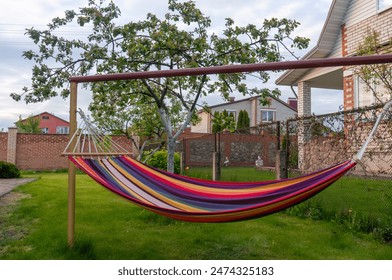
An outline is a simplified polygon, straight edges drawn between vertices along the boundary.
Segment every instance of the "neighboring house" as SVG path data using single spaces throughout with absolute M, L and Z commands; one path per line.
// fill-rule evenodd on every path
M 69 134 L 69 122 L 66 121 L 54 115 L 47 112 L 44 112 L 37 115 L 33 116 L 33 118 L 39 118 L 40 121 L 39 126 L 40 129 L 43 134 Z M 22 122 L 26 119 L 20 121 L 22 121 Z
M 359 45 L 367 35 L 369 30 L 379 32 L 380 36 L 381 46 L 388 43 L 392 35 L 392 0 L 334 0 L 331 6 L 323 28 L 316 46 L 305 55 L 302 60 L 326 58 L 346 57 L 355 56 Z M 345 110 L 371 105 L 375 102 L 371 93 L 365 90 L 360 80 L 349 67 L 333 67 L 329 68 L 303 69 L 288 70 L 275 81 L 277 85 L 298 86 L 298 116 L 311 115 L 311 88 L 335 89 L 342 90 L 344 98 L 343 102 Z
M 243 110 L 247 111 L 250 119 L 250 126 L 256 126 L 261 123 L 286 120 L 286 119 L 295 117 L 297 113 L 297 100 L 289 97 L 289 104 L 277 98 L 271 97 L 269 99 L 269 105 L 264 106 L 260 104 L 260 97 L 252 97 L 236 101 L 232 97 L 229 102 L 216 105 L 209 107 L 211 112 L 199 111 L 197 116 L 200 118 L 200 122 L 191 126 L 191 133 L 211 133 L 212 129 L 212 120 L 213 116 L 216 111 L 221 112 L 225 110 L 230 114 L 230 113 L 234 115 L 236 122 L 240 111 Z

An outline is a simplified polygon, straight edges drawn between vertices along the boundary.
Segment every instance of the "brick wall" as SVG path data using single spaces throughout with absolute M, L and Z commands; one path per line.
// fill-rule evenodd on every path
M 373 126 L 364 127 L 362 126 L 357 133 L 346 138 L 324 137 L 316 137 L 305 143 L 303 148 L 305 155 L 304 168 L 302 169 L 305 173 L 315 171 L 352 158 L 359 150 Z M 390 177 L 392 170 L 391 168 L 392 156 L 391 150 L 392 146 L 392 139 L 387 136 L 384 138 L 377 135 L 368 147 L 360 164 L 359 163 L 353 171 L 354 174 L 365 176 Z M 360 135 L 353 136 L 358 133 L 360 133 Z
M 8 134 L 3 132 L 0 132 L 0 161 L 6 161 L 7 159 L 7 148 Z
M 67 157 L 61 156 L 68 143 L 68 135 L 50 134 L 30 134 L 18 133 L 16 136 L 15 162 L 14 162 L 19 169 L 24 170 L 55 170 L 68 168 L 68 162 Z M 7 160 L 7 152 L 8 133 L 0 133 L 0 160 Z M 112 136 L 111 139 L 127 150 L 132 151 L 131 141 L 124 136 Z
M 325 137 L 318 137 L 312 139 L 304 144 L 303 148 L 305 161 L 304 159 L 303 164 L 302 171 L 309 172 L 314 171 L 331 166 L 333 164 L 344 161 L 350 158 L 352 154 L 348 152 L 351 151 L 350 145 L 349 141 L 342 139 L 331 138 Z
M 61 156 L 62 153 L 68 142 L 68 135 L 44 134 L 18 134 L 17 138 L 16 159 L 16 164 L 18 168 L 24 170 L 28 169 L 37 170 L 51 170 L 67 168 L 68 166 L 68 161 L 66 157 Z
M 381 45 L 382 45 L 388 42 L 392 36 L 391 25 L 392 27 L 392 8 L 381 13 L 377 13 L 377 14 L 364 20 L 350 26 L 342 25 L 342 57 L 350 56 L 354 56 L 360 44 L 362 44 L 364 39 L 368 34 L 370 32 L 374 30 L 380 33 L 380 37 L 379 37 Z M 344 110 L 349 110 L 354 109 L 354 85 L 352 73 L 352 67 L 343 67 L 344 75 L 343 79 L 344 101 Z
M 237 134 L 223 133 L 220 137 L 221 161 L 222 165 L 226 157 L 230 160 L 230 166 L 254 166 L 259 155 L 262 158 L 265 166 L 274 167 L 276 159 L 276 138 L 268 135 L 267 136 L 244 134 Z M 207 166 L 212 164 L 212 160 L 215 142 L 214 134 L 208 134 L 208 135 L 194 139 L 183 139 L 183 150 L 185 158 L 185 166 Z
M 347 38 L 346 43 L 347 47 L 346 51 L 346 55 L 354 55 L 357 49 L 359 44 L 361 44 L 366 36 L 368 31 L 374 30 L 380 33 L 380 44 L 387 43 L 392 36 L 391 30 L 392 22 L 392 8 L 381 13 L 379 13 L 360 22 L 351 26 L 347 26 L 345 34 L 346 38 Z

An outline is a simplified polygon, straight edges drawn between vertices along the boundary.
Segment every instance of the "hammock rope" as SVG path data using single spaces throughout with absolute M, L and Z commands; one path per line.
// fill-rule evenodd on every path
M 130 153 L 123 147 L 114 141 L 110 141 L 110 137 L 106 135 L 100 131 L 93 125 L 88 116 L 85 115 L 83 111 L 79 108 L 78 112 L 81 118 L 81 124 L 79 129 L 77 129 L 64 150 L 63 155 L 70 156 L 81 156 L 98 157 L 98 159 L 105 158 L 109 156 L 118 155 L 130 155 Z
M 360 161 L 378 126 L 388 110 L 392 107 L 392 100 L 384 106 L 373 128 L 359 152 L 351 159 L 328 168 L 295 178 L 260 182 L 219 182 L 199 179 L 173 174 L 150 167 L 127 156 L 125 150 L 112 141 L 109 149 L 107 142 L 108 138 L 97 130 L 80 109 L 81 117 L 84 123 L 83 128 L 90 136 L 81 138 L 81 129 L 71 138 L 70 144 L 76 139 L 82 141 L 82 145 L 76 144 L 72 151 L 67 151 L 71 148 L 69 144 L 64 152 L 74 164 L 96 181 L 109 190 L 125 198 L 138 206 L 167 217 L 190 222 L 227 222 L 245 220 L 265 216 L 282 210 L 304 201 L 320 192 L 340 178 Z

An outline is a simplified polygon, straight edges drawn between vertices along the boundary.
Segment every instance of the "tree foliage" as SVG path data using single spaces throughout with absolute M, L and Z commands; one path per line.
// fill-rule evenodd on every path
M 23 88 L 22 94 L 13 93 L 12 97 L 17 100 L 23 98 L 27 103 L 44 101 L 59 94 L 65 98 L 69 95 L 68 81 L 71 76 L 125 72 L 133 72 L 215 66 L 233 64 L 257 63 L 279 61 L 284 59 L 280 52 L 282 48 L 294 55 L 294 50 L 306 48 L 309 40 L 302 37 L 291 37 L 299 23 L 294 20 L 273 18 L 265 21 L 259 26 L 252 24 L 238 27 L 232 19 L 227 18 L 224 30 L 218 34 L 210 34 L 211 19 L 197 8 L 194 1 L 181 2 L 177 0 L 168 0 L 168 10 L 163 19 L 149 12 L 145 20 L 118 25 L 115 20 L 121 15 L 120 9 L 112 2 L 89 0 L 88 6 L 75 11 L 66 11 L 64 17 L 54 18 L 46 30 L 28 29 L 26 33 L 38 47 L 38 51 L 30 50 L 23 53 L 24 57 L 35 62 L 32 72 L 32 86 Z M 250 75 L 259 79 L 260 84 L 267 82 L 270 76 L 265 72 L 252 73 L 220 74 L 213 77 L 204 75 L 200 76 L 136 80 L 98 83 L 87 85 L 92 90 L 94 98 L 90 108 L 95 119 L 101 117 L 101 112 L 105 112 L 104 117 L 109 119 L 131 104 L 135 106 L 142 104 L 149 104 L 157 110 L 167 138 L 168 160 L 168 170 L 172 171 L 175 142 L 194 117 L 196 106 L 202 96 L 218 92 L 226 99 L 232 91 L 265 97 L 269 94 L 278 94 L 278 92 L 248 86 L 245 80 Z M 76 23 L 81 27 L 91 28 L 91 34 L 84 39 L 75 38 L 69 39 L 58 36 L 56 32 L 67 25 Z M 126 120 L 125 114 L 121 119 Z
M 212 120 L 212 132 L 214 133 L 218 133 L 227 130 L 231 132 L 234 132 L 235 128 L 235 119 L 233 114 L 231 112 L 230 114 L 225 110 L 221 112 L 215 110 Z
M 41 129 L 39 128 L 40 122 L 40 118 L 32 115 L 27 118 L 23 120 L 21 117 L 22 116 L 19 116 L 19 120 L 15 124 L 18 130 L 18 132 L 23 133 L 41 133 Z
M 237 130 L 240 132 L 249 132 L 250 124 L 250 118 L 247 111 L 245 110 L 240 110 L 237 122 Z
M 95 95 L 94 98 L 101 98 L 100 102 L 94 103 L 92 104 L 95 123 L 103 130 L 113 134 L 124 134 L 134 143 L 133 147 L 138 150 L 133 152 L 138 155 L 138 160 L 149 159 L 142 156 L 145 150 L 145 148 L 152 144 L 156 146 L 156 150 L 161 149 L 165 143 L 165 132 L 155 104 L 145 100 L 141 100 L 133 105 L 134 100 L 125 100 L 122 102 L 114 102 L 110 105 L 113 100 L 111 95 Z M 177 119 L 173 119 L 172 122 L 176 123 Z M 143 96 L 140 96 L 140 98 L 147 99 Z M 174 113 L 172 117 L 176 116 Z

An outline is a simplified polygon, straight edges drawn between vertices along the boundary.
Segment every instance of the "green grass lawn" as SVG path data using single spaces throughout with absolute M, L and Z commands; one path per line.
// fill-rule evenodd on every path
M 76 240 L 74 249 L 67 249 L 67 174 L 42 173 L 39 180 L 17 188 L 13 194 L 23 198 L 19 201 L 0 210 L 0 259 L 150 259 L 308 259 L 392 259 L 392 249 L 390 245 L 375 241 L 372 235 L 348 231 L 337 223 L 300 218 L 281 213 L 254 220 L 234 223 L 215 224 L 188 223 L 171 220 L 146 211 L 133 205 L 96 184 L 87 175 L 77 174 L 76 215 Z M 243 172 L 230 170 L 228 177 L 234 174 L 239 178 Z M 272 179 L 274 174 L 262 174 Z

